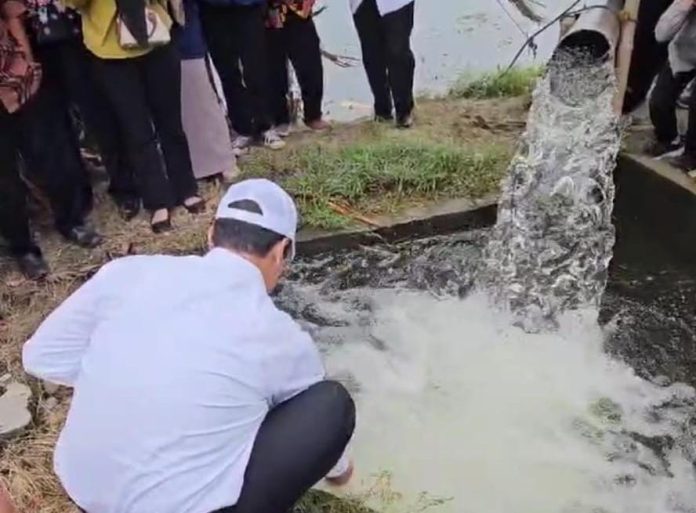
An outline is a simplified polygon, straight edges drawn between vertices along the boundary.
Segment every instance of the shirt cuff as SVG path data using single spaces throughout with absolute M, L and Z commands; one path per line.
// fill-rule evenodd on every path
M 329 479 L 334 479 L 340 477 L 345 474 L 348 470 L 350 466 L 350 460 L 346 452 L 341 457 L 339 461 L 334 467 L 325 477 Z

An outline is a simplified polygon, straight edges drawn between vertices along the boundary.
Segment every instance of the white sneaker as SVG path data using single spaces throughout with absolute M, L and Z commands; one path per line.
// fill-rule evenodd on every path
M 265 147 L 274 150 L 279 150 L 285 147 L 286 144 L 274 129 L 270 129 L 263 133 L 263 143 Z
M 275 128 L 274 128 L 276 132 L 280 137 L 285 138 L 289 136 L 291 132 L 291 128 L 290 124 L 282 124 L 275 126 Z
M 235 155 L 238 156 L 245 154 L 253 143 L 253 138 L 249 136 L 238 135 L 232 142 L 232 148 Z

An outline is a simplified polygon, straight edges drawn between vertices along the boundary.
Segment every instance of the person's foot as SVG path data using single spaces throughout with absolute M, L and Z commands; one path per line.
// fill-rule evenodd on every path
M 248 152 L 254 141 L 252 137 L 243 135 L 237 135 L 232 141 L 232 148 L 235 155 L 238 156 L 242 155 Z
M 390 115 L 376 114 L 374 118 L 374 121 L 378 123 L 391 123 L 395 120 L 394 119 L 393 115 L 389 114 Z
M 331 129 L 331 124 L 327 121 L 322 118 L 307 122 L 306 125 L 307 127 L 316 132 L 320 132 L 327 131 Z
M 270 129 L 262 134 L 262 138 L 263 144 L 266 148 L 273 150 L 279 150 L 285 147 L 286 144 L 274 129 Z
M 679 149 L 682 145 L 680 139 L 675 139 L 674 141 L 667 143 L 657 140 L 652 140 L 645 146 L 644 151 L 645 154 L 651 157 L 657 158 L 665 155 L 665 154 L 673 152 Z
M 285 124 L 280 124 L 275 126 L 275 130 L 278 135 L 283 138 L 285 138 L 289 136 L 291 132 L 291 125 L 287 123 L 283 123 Z
M 240 176 L 241 172 L 239 168 L 236 163 L 235 163 L 232 169 L 226 170 L 221 173 L 221 178 L 224 184 L 231 184 L 235 182 Z
M 192 214 L 199 214 L 205 212 L 206 208 L 205 200 L 198 196 L 192 196 L 183 201 L 183 206 L 188 212 Z
M 102 236 L 96 232 L 93 228 L 87 225 L 78 225 L 71 228 L 67 231 L 63 233 L 65 239 L 81 247 L 88 248 L 94 248 L 100 245 L 103 241 Z
M 32 253 L 27 253 L 16 258 L 17 263 L 20 270 L 25 277 L 32 280 L 39 280 L 47 276 L 50 272 L 47 264 L 40 254 Z
M 125 221 L 129 221 L 133 219 L 138 215 L 140 211 L 141 205 L 140 199 L 138 198 L 129 197 L 117 200 L 117 204 L 121 216 Z
M 170 215 L 169 210 L 164 208 L 156 210 L 152 213 L 151 222 L 151 227 L 152 231 L 156 234 L 160 234 L 171 230 L 172 228 Z
M 397 128 L 406 129 L 410 128 L 412 127 L 414 122 L 412 114 L 407 114 L 409 115 L 399 116 L 397 118 L 396 124 Z
M 686 152 L 678 157 L 673 158 L 668 161 L 671 165 L 682 171 L 690 176 L 694 177 L 694 172 L 696 172 L 696 154 Z

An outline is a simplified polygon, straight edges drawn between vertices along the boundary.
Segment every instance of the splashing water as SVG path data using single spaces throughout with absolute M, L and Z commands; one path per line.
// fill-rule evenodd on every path
M 358 426 L 352 445 L 358 472 L 348 492 L 385 513 L 696 513 L 696 445 L 692 431 L 696 423 L 696 391 L 689 386 L 642 379 L 631 367 L 608 356 L 602 348 L 618 321 L 600 329 L 597 318 L 600 297 L 604 289 L 614 240 L 611 218 L 614 190 L 611 176 L 619 144 L 618 120 L 611 110 L 613 87 L 611 70 L 571 55 L 556 61 L 536 91 L 526 133 L 505 184 L 497 223 L 485 245 L 478 231 L 443 240 L 413 242 L 396 249 L 377 247 L 346 255 L 341 253 L 302 266 L 278 301 L 305 324 L 323 350 L 330 375 L 349 385 L 358 406 Z M 474 277 L 478 278 L 478 291 L 472 293 Z M 661 316 L 660 324 L 669 325 L 671 319 Z M 491 296 L 498 307 L 490 308 Z
M 359 421 L 351 450 L 357 465 L 356 479 L 345 493 L 364 499 L 377 511 L 385 513 L 668 513 L 696 513 L 696 483 L 692 462 L 696 461 L 691 424 L 696 417 L 696 393 L 689 386 L 656 384 L 638 377 L 629 366 L 607 356 L 602 349 L 605 338 L 612 334 L 614 323 L 603 329 L 597 323 L 596 310 L 580 310 L 559 315 L 557 332 L 530 334 L 512 325 L 510 315 L 490 308 L 485 294 L 474 293 L 461 300 L 454 283 L 467 281 L 481 254 L 481 233 L 455 240 L 412 243 L 394 252 L 382 247 L 331 257 L 303 269 L 300 280 L 285 287 L 280 304 L 303 321 L 323 350 L 329 375 L 346 383 L 356 399 Z M 445 261 L 458 262 L 446 269 Z M 424 275 L 436 278 L 425 283 Z
M 557 315 L 566 310 L 586 306 L 596 306 L 604 289 L 614 238 L 611 216 L 614 198 L 613 171 L 620 143 L 619 119 L 612 110 L 614 83 L 611 63 L 598 63 L 581 53 L 561 53 L 551 64 L 545 77 L 537 87 L 526 130 L 503 185 L 496 226 L 484 256 L 486 265 L 479 280 L 498 305 L 513 312 L 517 322 L 530 332 L 555 327 Z

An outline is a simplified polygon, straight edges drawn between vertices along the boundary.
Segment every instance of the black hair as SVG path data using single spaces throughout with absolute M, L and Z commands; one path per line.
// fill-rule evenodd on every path
M 212 242 L 215 247 L 222 247 L 264 258 L 280 242 L 287 237 L 272 231 L 241 220 L 221 218 L 214 221 L 212 233 Z M 261 207 L 255 202 L 251 200 L 242 200 L 231 203 L 227 207 L 263 215 Z M 287 244 L 283 257 L 287 258 L 290 254 L 291 244 Z

